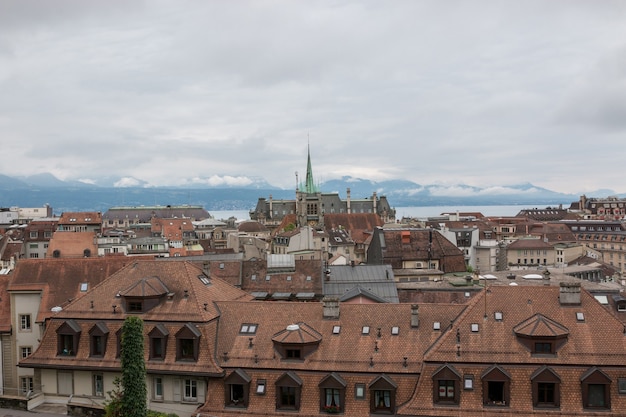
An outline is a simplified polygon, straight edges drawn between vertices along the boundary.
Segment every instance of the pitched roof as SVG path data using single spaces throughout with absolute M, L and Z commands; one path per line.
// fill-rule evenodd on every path
M 457 305 L 419 305 L 419 327 L 411 327 L 411 304 L 350 304 L 340 303 L 339 319 L 324 319 L 323 314 L 323 302 L 298 303 L 290 302 L 255 302 L 247 303 L 226 301 L 216 303 L 221 312 L 217 352 L 228 352 L 228 362 L 220 361 L 220 365 L 227 368 L 302 370 L 337 372 L 364 372 L 412 373 L 419 372 L 423 355 L 429 346 L 442 335 L 442 330 L 434 330 L 434 322 L 443 323 L 442 329 L 462 311 L 465 306 Z M 303 362 L 284 361 L 275 354 L 272 339 L 293 323 L 303 323 L 322 339 L 318 346 Z M 243 324 L 257 324 L 255 335 L 239 333 Z M 398 327 L 398 335 L 391 334 L 394 326 Z M 366 334 L 362 333 L 365 326 L 371 330 Z M 338 333 L 332 330 L 339 325 Z M 408 358 L 405 366 L 404 357 Z
M 357 243 L 364 243 L 367 239 L 371 237 L 371 234 L 376 227 L 382 227 L 384 223 L 380 216 L 375 213 L 328 213 L 324 215 L 324 225 L 326 230 L 341 229 L 347 230 L 352 240 Z
M 214 348 L 219 312 L 215 305 L 217 300 L 238 300 L 247 301 L 253 299 L 248 294 L 218 279 L 207 280 L 200 269 L 188 262 L 139 261 L 130 264 L 113 274 L 82 297 L 69 304 L 51 319 L 38 350 L 28 358 L 20 362 L 20 366 L 39 368 L 44 367 L 72 367 L 76 369 L 91 369 L 118 370 L 120 365 L 116 356 L 117 350 L 115 333 L 121 328 L 123 321 L 129 314 L 125 310 L 123 288 L 151 287 L 149 291 L 131 292 L 133 299 L 141 295 L 149 296 L 161 296 L 148 311 L 129 313 L 138 316 L 143 320 L 146 334 L 155 329 L 164 335 L 168 335 L 165 360 L 149 361 L 149 343 L 144 344 L 148 371 L 153 372 L 220 376 L 223 372 L 214 359 Z M 95 359 L 90 357 L 89 338 L 81 336 L 79 348 L 73 357 L 59 356 L 57 351 L 56 330 L 69 321 L 75 321 L 85 335 L 100 322 L 104 322 L 109 330 L 109 336 L 104 357 Z M 200 339 L 198 361 L 185 362 L 176 360 L 176 333 L 189 328 L 190 322 L 193 326 L 193 334 Z
M 323 283 L 324 295 L 340 297 L 345 300 L 348 295 L 354 297 L 358 293 L 375 295 L 374 300 L 380 299 L 386 302 L 396 303 L 399 302 L 398 293 L 394 277 L 393 271 L 390 265 L 356 265 L 354 266 L 342 265 L 340 266 L 329 266 Z
M 42 291 L 42 297 L 36 322 L 41 322 L 52 315 L 51 308 L 57 306 L 65 307 L 69 300 L 74 300 L 86 294 L 81 288 L 81 284 L 87 283 L 88 288 L 92 288 L 107 277 L 135 260 L 125 257 L 110 257 L 105 258 L 88 258 L 66 259 L 62 258 L 28 259 L 20 260 L 17 264 L 15 270 L 10 274 L 11 280 L 7 291 L 25 290 L 30 291 Z

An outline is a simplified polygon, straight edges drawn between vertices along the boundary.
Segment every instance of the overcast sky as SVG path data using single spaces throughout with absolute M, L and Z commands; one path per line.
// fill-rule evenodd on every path
M 527 182 L 556 191 L 578 193 L 607 188 L 626 193 L 626 1 L 362 1 L 167 1 L 1 0 L 0 5 L 0 134 L 2 149 L 0 173 L 15 176 L 49 172 L 62 179 L 92 180 L 103 176 L 136 177 L 154 185 L 171 185 L 192 182 L 246 182 L 248 177 L 260 177 L 279 187 L 294 188 L 296 171 L 304 179 L 308 141 L 317 182 L 347 175 L 374 180 L 405 179 L 424 184 L 512 185 Z

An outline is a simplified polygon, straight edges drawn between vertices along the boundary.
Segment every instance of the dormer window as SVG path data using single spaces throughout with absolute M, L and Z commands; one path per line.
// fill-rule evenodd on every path
M 556 355 L 558 351 L 567 341 L 569 333 L 568 329 L 560 324 L 540 314 L 537 314 L 515 326 L 513 330 L 517 337 L 518 342 L 525 346 L 532 355 L 545 356 L 545 355 L 552 356 Z
M 150 352 L 149 359 L 152 360 L 161 360 L 165 359 L 167 343 L 167 339 L 169 334 L 168 330 L 161 324 L 157 324 L 148 335 L 149 337 L 150 349 L 149 354 Z
M 57 354 L 63 356 L 76 356 L 79 344 L 81 329 L 75 320 L 71 319 L 64 322 L 57 330 Z
M 136 312 L 143 312 L 143 302 L 140 300 L 127 300 L 127 312 L 131 313 Z
M 90 356 L 95 357 L 103 357 L 106 351 L 106 346 L 109 332 L 108 328 L 104 322 L 99 322 L 91 328 L 89 332 L 90 342 Z
M 198 361 L 199 343 L 201 337 L 201 333 L 197 327 L 193 323 L 188 323 L 176 333 L 177 355 L 177 360 L 188 361 Z
M 316 331 L 304 323 L 288 325 L 286 329 L 274 335 L 272 339 L 276 350 L 284 360 L 303 361 L 310 354 L 316 350 L 323 337 Z

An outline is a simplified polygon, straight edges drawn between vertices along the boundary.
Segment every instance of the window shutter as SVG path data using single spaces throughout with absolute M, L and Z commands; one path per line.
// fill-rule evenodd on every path
M 174 378 L 173 383 L 173 398 L 175 402 L 181 402 L 181 382 L 180 378 Z
M 205 385 L 205 381 L 201 380 L 197 380 L 197 398 L 199 403 L 203 404 L 205 403 L 206 393 L 207 389 Z

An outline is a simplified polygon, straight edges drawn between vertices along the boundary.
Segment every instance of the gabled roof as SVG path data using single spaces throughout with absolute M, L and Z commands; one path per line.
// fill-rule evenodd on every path
M 324 291 L 324 295 L 340 297 L 344 301 L 360 294 L 365 295 L 378 302 L 388 302 L 395 303 L 399 302 L 399 298 L 392 268 L 388 265 L 365 265 L 361 264 L 353 266 L 344 265 L 340 266 L 329 266 L 323 283 Z
M 345 292 L 339 299 L 342 302 L 346 302 L 353 299 L 357 297 L 363 297 L 377 303 L 384 303 L 388 302 L 388 301 L 372 292 L 367 290 L 363 288 L 359 285 Z

